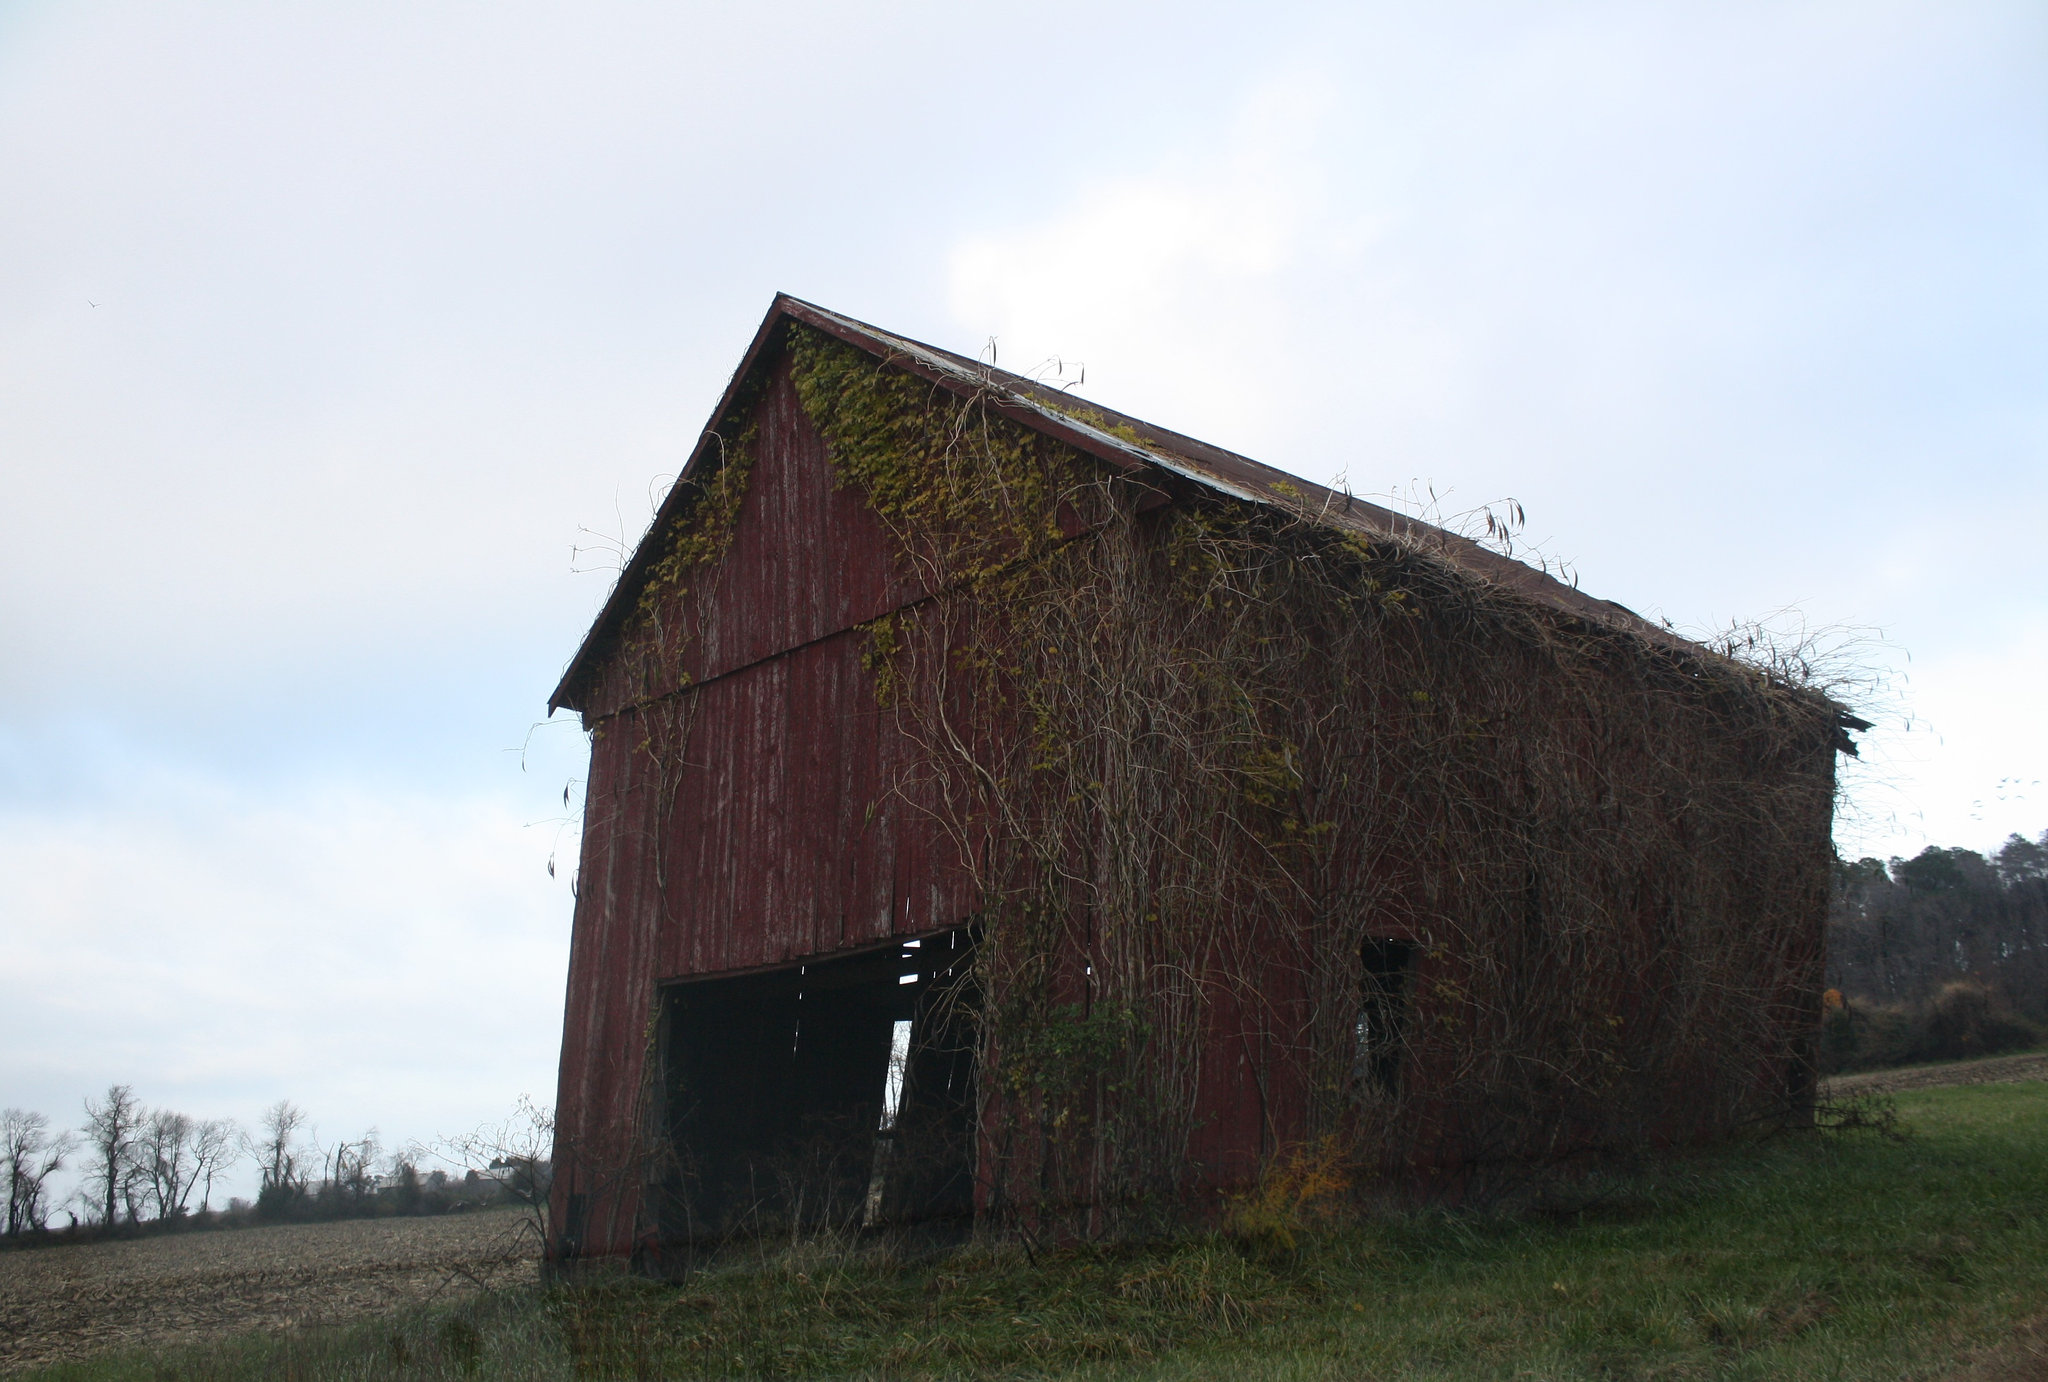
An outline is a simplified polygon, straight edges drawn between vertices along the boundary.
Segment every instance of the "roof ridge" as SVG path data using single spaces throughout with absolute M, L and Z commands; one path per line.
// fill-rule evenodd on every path
M 625 620 L 629 596 L 644 586 L 651 538 L 679 516 L 699 471 L 717 461 L 716 430 L 783 321 L 798 321 L 930 378 L 956 392 L 988 390 L 999 394 L 1015 419 L 1128 471 L 1161 469 L 1213 491 L 1247 502 L 1285 509 L 1312 523 L 1420 548 L 1481 581 L 1506 588 L 1571 616 L 1614 627 L 1664 646 L 1698 651 L 1699 646 L 1616 602 L 1597 599 L 1529 564 L 1434 524 L 1129 415 L 1009 370 L 894 333 L 778 291 L 682 468 L 550 698 L 549 712 L 568 704 L 598 648 Z

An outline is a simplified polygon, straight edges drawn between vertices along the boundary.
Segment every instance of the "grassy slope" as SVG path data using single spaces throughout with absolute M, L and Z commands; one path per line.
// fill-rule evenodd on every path
M 1571 1217 L 1421 1213 L 1331 1235 L 1292 1254 L 1260 1253 L 1219 1239 L 1143 1251 L 1071 1253 L 1033 1267 L 1019 1259 L 963 1257 L 935 1265 L 893 1267 L 826 1256 L 700 1276 L 681 1290 L 639 1285 L 487 1300 L 354 1331 L 240 1341 L 212 1351 L 99 1360 L 36 1374 L 47 1379 L 506 1377 L 1023 1375 L 1274 1378 L 1943 1377 L 1986 1348 L 2012 1350 L 2015 1328 L 2048 1315 L 2048 1082 L 1909 1092 L 1897 1101 L 1911 1136 L 1901 1142 L 1865 1134 L 1793 1139 L 1664 1170 Z
M 1865 1137 L 1772 1147 L 1759 1156 L 1726 1160 L 1671 1179 L 1638 1205 L 1655 1213 L 1589 1215 L 1574 1224 L 1475 1226 L 1461 1243 L 1419 1225 L 1383 1237 L 1391 1269 L 1376 1283 L 1360 1272 L 1351 1319 L 1308 1318 L 1230 1369 L 1236 1376 L 1539 1377 L 1688 1376 L 1781 1378 L 1942 1376 L 1967 1352 L 2008 1339 L 2015 1326 L 2048 1308 L 2048 1083 L 1920 1092 L 1898 1100 L 1915 1136 L 1901 1144 Z M 1155 1376 L 1192 1376 L 1220 1370 L 1192 1361 L 1161 1366 Z

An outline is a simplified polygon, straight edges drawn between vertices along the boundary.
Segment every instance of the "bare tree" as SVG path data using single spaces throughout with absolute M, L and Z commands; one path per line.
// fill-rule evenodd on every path
M 92 1160 L 87 1173 L 87 1187 L 93 1190 L 101 1209 L 101 1222 L 111 1227 L 117 1220 L 117 1210 L 125 1203 L 132 1220 L 135 1214 L 133 1153 L 141 1111 L 130 1086 L 112 1083 L 101 1101 L 85 1100 L 87 1123 L 83 1130 Z
M 158 1219 L 172 1219 L 188 1212 L 190 1195 L 203 1177 L 210 1179 L 213 1172 L 200 1150 L 201 1131 L 214 1127 L 169 1109 L 147 1111 L 141 1118 L 134 1153 L 137 1186 Z
M 299 1134 L 307 1119 L 306 1113 L 287 1100 L 280 1100 L 261 1115 L 261 1136 L 246 1141 L 246 1151 L 258 1161 L 260 1177 L 258 1208 L 274 1213 L 303 1189 L 305 1177 L 299 1161 L 304 1153 L 299 1141 Z
M 0 1112 L 0 1179 L 4 1179 L 6 1191 L 5 1231 L 9 1237 L 44 1228 L 48 1209 L 45 1196 L 46 1179 L 61 1167 L 76 1143 L 70 1133 L 52 1135 L 47 1117 L 39 1113 L 11 1108 Z
M 372 1127 L 359 1140 L 338 1142 L 327 1158 L 325 1194 L 334 1213 L 348 1213 L 360 1209 L 373 1189 L 374 1175 L 372 1167 L 379 1150 L 379 1133 Z
M 171 1109 L 144 1110 L 134 1148 L 136 1177 L 157 1219 L 169 1219 L 182 1211 L 182 1202 L 191 1187 L 190 1150 L 192 1119 Z
M 242 1154 L 242 1141 L 239 1128 L 232 1119 L 207 1119 L 194 1125 L 192 1140 L 194 1174 L 201 1188 L 202 1200 L 200 1212 L 205 1213 L 210 1207 L 210 1197 L 214 1180 L 236 1162 Z
M 507 1195 L 526 1210 L 523 1231 L 545 1242 L 552 1176 L 555 1123 L 553 1108 L 536 1104 L 529 1096 L 521 1095 L 511 1116 L 502 1123 L 484 1126 L 471 1133 L 441 1140 L 438 1153 L 443 1159 L 476 1172 L 488 1171 L 499 1178 Z

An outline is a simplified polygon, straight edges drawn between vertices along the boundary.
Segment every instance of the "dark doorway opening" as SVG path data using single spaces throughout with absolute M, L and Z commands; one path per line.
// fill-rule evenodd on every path
M 1407 1050 L 1407 1026 L 1410 980 L 1417 953 L 1416 943 L 1405 939 L 1367 938 L 1361 945 L 1362 978 L 1360 1004 L 1355 1026 L 1356 1048 L 1354 1076 L 1362 1085 L 1386 1094 L 1398 1093 Z
M 978 1002 L 971 969 L 972 934 L 964 928 L 878 949 L 757 974 L 687 981 L 665 987 L 661 997 L 662 1145 L 650 1186 L 661 1238 L 670 1243 L 707 1243 L 738 1236 L 907 1224 L 967 1224 L 972 1215 L 973 1077 Z

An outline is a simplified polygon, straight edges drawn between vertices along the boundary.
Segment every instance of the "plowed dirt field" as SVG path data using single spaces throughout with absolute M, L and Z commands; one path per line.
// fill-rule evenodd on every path
M 1828 1092 L 1837 1095 L 1890 1092 L 1913 1089 L 2048 1079 L 2048 1051 L 1843 1075 L 1824 1082 Z
M 126 1241 L 0 1252 L 0 1373 L 113 1348 L 217 1338 L 258 1329 L 279 1329 L 369 1319 L 447 1294 L 533 1281 L 537 1271 L 537 1244 L 520 1210 L 506 1209 L 428 1218 L 392 1218 L 203 1232 Z

